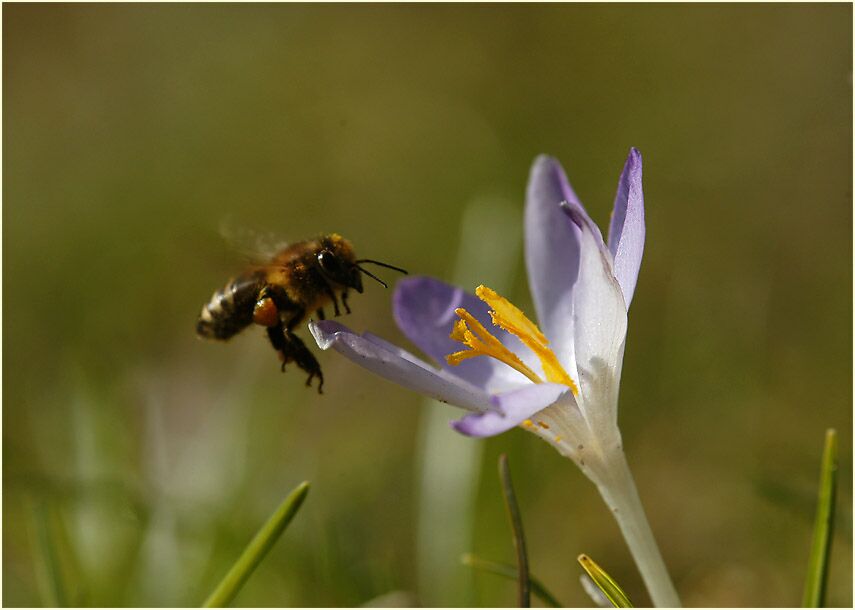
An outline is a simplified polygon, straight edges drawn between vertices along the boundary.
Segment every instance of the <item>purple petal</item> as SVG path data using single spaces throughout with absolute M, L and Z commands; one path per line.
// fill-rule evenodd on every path
M 568 387 L 560 384 L 544 383 L 546 384 L 532 384 L 520 389 L 494 396 L 492 400 L 495 410 L 465 416 L 451 424 L 454 429 L 462 434 L 469 436 L 484 437 L 497 435 L 518 425 L 544 409 L 555 403 L 565 395 L 573 396 Z
M 454 367 L 447 364 L 445 357 L 465 347 L 450 338 L 453 324 L 459 319 L 454 310 L 459 307 L 465 308 L 489 330 L 492 326 L 487 305 L 472 294 L 430 277 L 417 276 L 403 279 L 397 283 L 393 299 L 394 317 L 399 328 L 419 349 L 432 358 L 443 368 L 491 394 L 529 383 L 527 379 L 517 371 L 494 359 L 486 357 L 471 358 Z M 516 338 L 502 331 L 497 331 L 496 336 L 535 370 L 539 370 L 534 357 Z
M 582 206 L 572 189 L 560 165 L 555 159 L 541 155 L 535 161 L 532 167 L 528 184 L 525 214 L 525 254 L 530 288 L 541 329 L 548 338 L 562 363 L 572 371 L 574 360 L 573 352 L 572 299 L 574 285 L 578 277 L 579 259 L 579 229 L 560 207 L 561 202 L 566 201 L 584 212 Z
M 609 248 L 614 260 L 614 272 L 623 292 L 628 309 L 633 296 L 642 259 L 645 237 L 644 205 L 642 183 L 642 158 L 638 149 L 632 148 L 627 159 L 619 180 L 609 231 Z
M 493 408 L 487 393 L 463 380 L 442 370 L 437 370 L 413 355 L 373 335 L 361 336 L 344 326 L 331 320 L 317 322 L 313 321 L 309 323 L 309 328 L 319 347 L 324 350 L 331 347 L 357 364 L 388 380 L 432 398 L 456 406 L 475 411 L 481 411 Z

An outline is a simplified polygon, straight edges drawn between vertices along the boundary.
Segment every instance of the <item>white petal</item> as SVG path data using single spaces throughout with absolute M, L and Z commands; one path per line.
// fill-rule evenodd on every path
M 615 424 L 617 412 L 617 398 L 627 327 L 627 312 L 621 288 L 614 275 L 610 253 L 605 247 L 597 229 L 586 215 L 581 214 L 571 206 L 567 206 L 567 210 L 581 229 L 580 246 L 580 269 L 578 282 L 574 291 L 574 316 L 576 360 L 582 394 L 581 407 L 589 423 L 601 422 Z

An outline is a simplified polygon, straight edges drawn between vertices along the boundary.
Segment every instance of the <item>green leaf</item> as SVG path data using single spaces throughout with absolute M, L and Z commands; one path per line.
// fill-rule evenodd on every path
M 594 583 L 614 606 L 620 608 L 630 608 L 634 606 L 630 601 L 625 593 L 612 577 L 607 573 L 595 562 L 585 554 L 578 555 L 578 561 Z
M 461 558 L 461 562 L 467 566 L 504 577 L 509 579 L 516 580 L 518 575 L 518 570 L 513 566 L 508 564 L 490 561 L 478 557 L 472 554 L 466 553 Z M 546 588 L 535 576 L 530 575 L 531 592 L 549 606 L 559 608 L 564 606 Z
M 213 592 L 204 603 L 204 607 L 223 607 L 229 604 L 261 561 L 272 547 L 299 509 L 309 491 L 309 482 L 303 482 L 290 493 L 251 541 L 242 554 Z
M 807 574 L 803 598 L 803 607 L 820 607 L 824 605 L 829 565 L 835 508 L 837 461 L 837 437 L 835 429 L 827 429 L 821 466 L 817 508 Z
M 531 589 L 526 547 L 521 516 L 515 495 L 512 483 L 507 455 L 503 453 L 499 458 L 499 469 L 500 479 L 512 528 L 514 545 L 517 557 L 518 577 L 519 584 L 518 591 L 518 607 L 530 608 L 530 595 Z

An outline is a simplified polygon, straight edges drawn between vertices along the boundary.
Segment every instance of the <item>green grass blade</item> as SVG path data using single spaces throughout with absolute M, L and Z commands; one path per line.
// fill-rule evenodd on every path
M 512 528 L 514 545 L 517 557 L 519 587 L 518 588 L 518 607 L 530 608 L 530 594 L 531 590 L 526 546 L 521 516 L 512 483 L 507 455 L 503 453 L 499 458 L 499 469 L 500 479 Z
M 803 598 L 803 607 L 820 607 L 824 605 L 832 538 L 835 507 L 837 463 L 837 437 L 835 429 L 827 429 L 821 467 L 816 517 L 814 527 L 812 545 L 809 558 L 808 569 Z
M 585 571 L 579 575 L 579 582 L 585 592 L 587 593 L 594 605 L 590 607 L 607 608 L 615 607 L 606 597 L 603 593 L 588 575 Z
M 309 482 L 303 482 L 290 493 L 251 541 L 242 554 L 213 592 L 204 603 L 204 607 L 223 607 L 229 604 L 261 561 L 272 547 L 301 506 L 309 490 Z
M 610 575 L 603 570 L 598 564 L 585 554 L 578 555 L 578 561 L 594 583 L 614 606 L 620 608 L 631 608 L 633 606 L 626 594 Z
M 465 565 L 469 567 L 504 577 L 512 580 L 516 580 L 518 576 L 518 571 L 516 567 L 508 564 L 490 561 L 478 557 L 472 554 L 466 553 L 461 558 L 461 562 Z M 531 592 L 549 606 L 557 608 L 565 607 L 555 597 L 534 575 L 530 575 Z
M 30 501 L 31 530 L 34 538 L 36 563 L 44 604 L 49 607 L 70 607 L 67 584 L 61 563 L 61 553 L 57 546 L 57 540 L 48 507 L 42 501 Z

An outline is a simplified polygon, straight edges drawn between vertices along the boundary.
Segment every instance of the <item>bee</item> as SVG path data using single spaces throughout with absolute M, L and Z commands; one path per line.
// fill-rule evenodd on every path
M 348 301 L 349 289 L 363 293 L 362 274 L 366 275 L 388 288 L 385 282 L 362 267 L 362 263 L 371 263 L 406 274 L 404 269 L 370 259 L 357 259 L 351 243 L 340 235 L 333 233 L 313 239 L 297 242 L 282 248 L 267 263 L 254 265 L 216 291 L 200 313 L 196 327 L 197 335 L 206 339 L 227 340 L 252 324 L 265 327 L 270 342 L 279 355 L 283 373 L 287 364 L 293 362 L 309 375 L 305 386 L 311 386 L 313 378 L 318 377 L 318 392 L 322 393 L 324 379 L 318 361 L 295 332 L 296 328 L 314 313 L 322 320 L 326 318 L 324 307 L 332 303 L 334 316 L 340 316 L 340 302 L 347 314 L 351 313 Z

